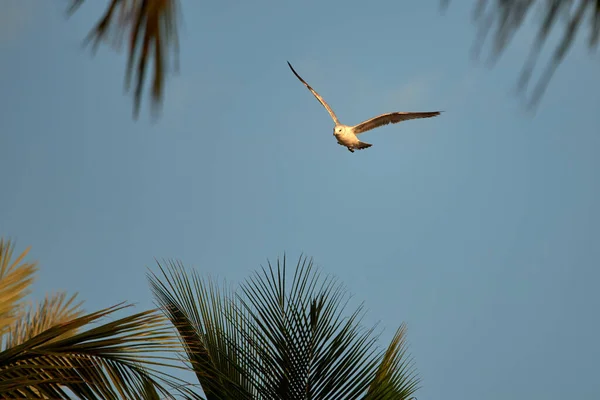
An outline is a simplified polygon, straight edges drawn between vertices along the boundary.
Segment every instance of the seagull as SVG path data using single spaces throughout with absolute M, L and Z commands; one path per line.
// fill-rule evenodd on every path
M 369 148 L 372 144 L 360 141 L 357 136 L 358 135 L 378 127 L 386 125 L 390 123 L 394 124 L 399 122 L 413 119 L 428 118 L 440 115 L 441 111 L 429 112 L 394 112 L 383 114 L 362 122 L 354 126 L 345 125 L 340 123 L 337 117 L 331 108 L 317 92 L 301 78 L 288 61 L 288 65 L 296 77 L 304 84 L 327 111 L 335 123 L 333 134 L 337 140 L 338 144 L 346 147 L 350 152 L 354 153 L 354 150 L 359 150 Z

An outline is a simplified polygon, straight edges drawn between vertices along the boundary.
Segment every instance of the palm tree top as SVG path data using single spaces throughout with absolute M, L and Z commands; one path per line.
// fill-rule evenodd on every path
M 208 399 L 282 399 L 338 399 L 343 400 L 362 399 L 366 400 L 409 399 L 417 388 L 418 383 L 411 358 L 407 354 L 405 342 L 405 326 L 401 325 L 386 351 L 379 350 L 373 328 L 367 329 L 361 325 L 363 306 L 350 313 L 345 313 L 348 297 L 342 285 L 330 276 L 322 276 L 309 259 L 301 257 L 292 272 L 287 270 L 285 257 L 274 265 L 270 264 L 255 273 L 236 290 L 225 290 L 213 281 L 201 277 L 195 272 L 187 273 L 180 262 L 159 263 L 160 275 L 149 273 L 149 280 L 157 301 L 178 331 L 187 353 L 187 359 Z

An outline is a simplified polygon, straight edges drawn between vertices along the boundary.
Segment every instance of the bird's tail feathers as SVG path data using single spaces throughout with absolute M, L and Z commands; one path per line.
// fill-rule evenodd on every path
M 358 149 L 364 149 L 368 148 L 372 146 L 372 144 L 360 141 L 359 141 L 355 148 Z

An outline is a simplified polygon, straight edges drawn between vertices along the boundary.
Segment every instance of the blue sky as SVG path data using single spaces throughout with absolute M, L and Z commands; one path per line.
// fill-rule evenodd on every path
M 263 263 L 284 253 L 295 260 L 303 251 L 326 272 L 336 275 L 370 311 L 365 321 L 386 327 L 381 340 L 388 341 L 401 321 L 407 321 L 409 344 L 423 382 L 418 399 L 590 399 L 600 397 L 598 331 L 600 236 L 600 134 L 598 56 L 589 56 L 581 38 L 560 67 L 534 117 L 522 111 L 523 102 L 512 93 L 535 31 L 527 26 L 492 70 L 469 58 L 476 31 L 470 20 L 472 2 L 454 2 L 443 16 L 436 1 L 322 2 L 184 2 L 180 73 L 169 80 L 161 119 L 152 125 L 145 102 L 139 122 L 131 119 L 131 98 L 123 93 L 124 55 L 102 46 L 94 58 L 80 43 L 103 10 L 103 2 L 87 2 L 74 17 L 66 21 L 62 2 L 7 0 L 0 18 L 0 167 L 4 173 L 0 204 L 0 236 L 15 238 L 19 249 L 32 245 L 31 258 L 40 262 L 36 296 L 56 289 L 79 293 L 90 311 L 126 300 L 137 303 L 139 311 L 153 305 L 145 276 L 148 266 L 156 271 L 154 258 L 176 258 L 201 271 L 239 283 Z M 286 59 L 329 102 L 342 121 L 351 125 L 383 112 L 445 110 L 443 116 L 379 128 L 360 137 L 374 147 L 352 154 L 334 142 L 330 117 L 287 68 Z

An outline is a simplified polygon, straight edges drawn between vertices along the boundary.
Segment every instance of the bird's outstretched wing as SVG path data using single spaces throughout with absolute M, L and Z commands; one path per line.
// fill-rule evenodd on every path
M 327 111 L 337 126 L 338 123 L 339 125 L 339 121 L 332 109 L 330 107 L 318 93 L 300 77 L 297 73 L 293 68 L 289 62 L 287 62 L 290 68 L 294 74 L 311 92 L 315 97 L 323 106 Z
M 390 123 L 394 124 L 399 122 L 413 119 L 428 118 L 440 115 L 441 111 L 434 112 L 395 112 L 383 114 L 365 121 L 353 127 L 354 134 L 359 134 Z

